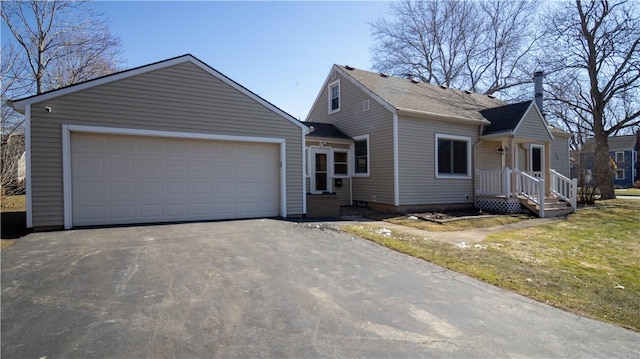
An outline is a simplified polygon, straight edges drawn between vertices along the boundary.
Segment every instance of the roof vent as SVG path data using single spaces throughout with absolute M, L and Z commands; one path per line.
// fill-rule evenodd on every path
M 467 94 L 471 94 L 473 93 L 469 90 L 465 90 L 463 91 Z
M 449 88 L 448 87 L 444 85 L 440 85 L 440 88 L 445 89 Z
M 389 76 L 388 74 L 381 72 L 380 71 L 379 75 L 384 78 L 388 78 Z
M 493 99 L 497 98 L 493 95 L 489 95 L 491 94 L 487 95 L 489 98 Z
M 348 65 L 345 65 L 345 67 L 346 69 L 351 71 L 355 69 L 355 68 Z
M 410 81 L 415 84 L 419 83 L 419 81 L 412 77 L 413 78 L 409 78 Z

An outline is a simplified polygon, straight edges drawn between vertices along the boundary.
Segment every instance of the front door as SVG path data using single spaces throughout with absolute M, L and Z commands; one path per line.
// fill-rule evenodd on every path
M 540 145 L 531 145 L 530 152 L 529 170 L 534 177 L 539 178 L 543 178 L 544 168 L 544 146 Z
M 318 148 L 312 148 L 311 151 L 311 192 L 314 193 L 330 192 L 332 191 L 329 171 L 330 149 Z

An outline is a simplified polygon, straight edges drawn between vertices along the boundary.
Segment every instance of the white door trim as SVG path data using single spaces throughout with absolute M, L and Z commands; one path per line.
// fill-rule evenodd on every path
M 544 177 L 545 167 L 545 147 L 544 145 L 536 144 L 530 144 L 528 159 L 528 169 L 531 174 L 535 176 L 535 174 L 533 168 L 533 148 L 540 149 L 540 163 L 541 169 L 538 176 Z M 535 172 L 538 173 L 538 171 Z
M 280 216 L 287 217 L 286 198 L 286 140 L 282 138 L 226 135 L 182 132 L 150 130 L 92 126 L 62 124 L 62 131 L 63 193 L 64 219 L 64 228 L 69 229 L 73 227 L 72 212 L 72 181 L 71 158 L 71 132 L 122 135 L 144 136 L 172 138 L 210 140 L 241 142 L 268 143 L 279 144 L 280 150 Z
M 311 146 L 309 150 L 310 164 L 310 169 L 309 173 L 310 179 L 310 192 L 315 194 L 319 194 L 323 192 L 316 190 L 316 181 L 315 177 L 316 173 L 316 166 L 315 155 L 319 153 L 326 155 L 326 163 L 327 167 L 326 171 L 327 177 L 327 187 L 326 191 L 332 192 L 333 188 L 332 189 L 333 167 L 333 155 L 332 148 L 328 147 L 315 147 Z

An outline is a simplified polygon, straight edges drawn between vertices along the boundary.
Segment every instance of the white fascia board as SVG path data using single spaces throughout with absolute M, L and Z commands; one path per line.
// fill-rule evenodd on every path
M 309 112 L 306 117 L 305 122 L 310 121 L 310 116 L 313 111 L 313 110 L 317 105 L 320 100 L 321 95 L 322 93 L 329 83 L 331 76 L 332 72 L 339 68 L 338 67 L 338 66 L 334 64 L 331 68 L 322 86 L 318 92 L 317 96 L 310 109 Z
M 471 125 L 483 125 L 487 126 L 491 124 L 488 120 L 484 119 L 479 119 L 436 113 L 425 111 L 414 110 L 412 109 L 398 108 L 397 110 L 398 114 L 404 116 L 421 118 L 447 122 L 452 123 L 457 123 Z
M 192 55 L 184 55 L 171 59 L 162 61 L 109 75 L 77 84 L 72 85 L 56 90 L 14 101 L 13 102 L 14 108 L 19 111 L 24 108 L 27 104 L 31 104 L 46 101 L 58 97 L 63 96 L 113 82 L 168 67 L 187 62 L 192 62 L 197 61 Z
M 350 76 L 347 70 L 344 70 L 338 66 L 335 66 L 336 71 L 342 75 L 342 76 L 348 80 L 355 86 L 388 110 L 393 113 L 396 113 L 396 108 L 392 105 L 383 99 L 378 95 L 362 84 L 354 78 Z
M 530 105 L 523 115 L 515 129 L 513 131 L 514 134 L 518 133 L 519 128 L 530 111 L 535 111 L 539 119 L 542 123 L 549 137 L 549 140 L 553 142 L 554 138 L 548 126 L 547 122 L 535 103 L 535 101 L 531 101 Z
M 305 142 L 325 142 L 328 144 L 334 143 L 337 144 L 350 144 L 354 142 L 352 139 L 333 138 L 329 137 L 314 137 L 306 136 L 305 138 Z
M 88 81 L 38 95 L 11 102 L 12 106 L 19 112 L 23 110 L 26 105 L 49 100 L 61 96 L 67 95 L 84 90 L 124 79 L 169 67 L 179 64 L 189 62 L 237 90 L 302 129 L 304 133 L 308 133 L 308 128 L 295 118 L 233 80 L 191 55 L 187 54 L 182 56 L 146 65 Z
M 268 109 L 286 119 L 302 129 L 304 133 L 308 133 L 308 127 L 289 114 L 269 102 L 263 98 L 257 95 L 245 87 L 236 82 L 225 75 L 219 72 L 212 67 L 188 54 L 190 61 L 197 66 L 240 92 L 244 94 Z
M 513 132 L 511 131 L 507 131 L 503 132 L 495 133 L 492 134 L 479 136 L 479 138 L 483 140 L 498 139 L 507 137 L 511 137 L 513 136 Z

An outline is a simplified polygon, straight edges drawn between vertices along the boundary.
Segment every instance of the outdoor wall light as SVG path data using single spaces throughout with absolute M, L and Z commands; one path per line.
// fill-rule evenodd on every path
M 48 106 L 47 105 L 44 109 L 45 111 L 49 113 L 52 112 L 52 108 Z
M 497 148 L 497 153 L 501 155 L 505 155 L 508 151 L 508 147 L 506 146 L 502 146 Z

